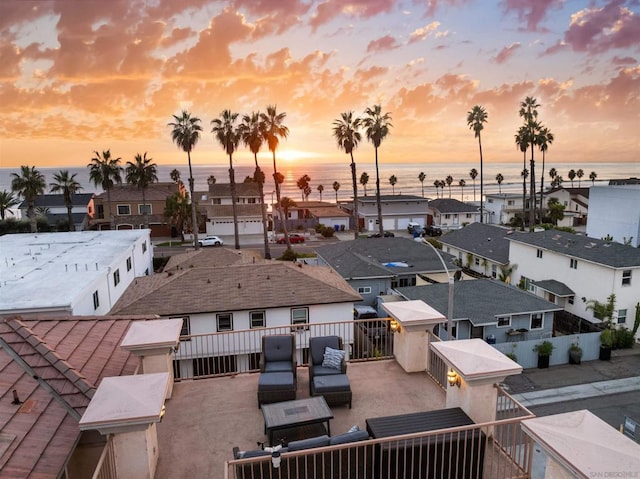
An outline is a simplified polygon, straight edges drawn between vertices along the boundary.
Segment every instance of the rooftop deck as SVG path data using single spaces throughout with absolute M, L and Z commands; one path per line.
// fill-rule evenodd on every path
M 258 407 L 256 394 L 259 374 L 245 373 L 232 376 L 184 381 L 175 384 L 172 398 L 166 402 L 166 415 L 158 426 L 159 458 L 156 479 L 168 479 L 208 477 L 223 477 L 225 461 L 233 459 L 232 448 L 236 446 L 243 450 L 256 449 L 258 441 L 265 441 L 264 423 L 261 411 Z M 406 373 L 394 359 L 377 361 L 349 363 L 347 371 L 353 393 L 352 410 L 345 406 L 331 407 L 334 417 L 331 423 L 331 435 L 345 432 L 355 424 L 364 429 L 367 418 L 441 409 L 445 407 L 445 392 L 425 373 Z M 297 399 L 309 396 L 307 367 L 298 367 Z

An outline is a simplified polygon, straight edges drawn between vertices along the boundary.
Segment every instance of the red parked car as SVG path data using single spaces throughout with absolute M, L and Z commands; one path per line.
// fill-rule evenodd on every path
M 304 236 L 296 233 L 291 233 L 293 234 L 289 234 L 289 239 L 291 244 L 303 243 L 306 241 L 305 240 Z M 279 238 L 275 241 L 279 244 L 286 244 L 285 237 L 283 236 Z

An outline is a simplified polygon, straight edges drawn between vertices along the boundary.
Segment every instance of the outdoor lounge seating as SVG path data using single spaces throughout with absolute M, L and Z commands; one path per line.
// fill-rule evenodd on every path
M 309 380 L 310 396 L 316 396 L 320 395 L 324 397 L 328 405 L 348 404 L 351 409 L 352 401 L 352 392 L 346 372 L 347 366 L 341 337 L 336 336 L 313 337 L 309 341 L 310 356 L 309 363 Z
M 295 357 L 295 337 L 291 335 L 271 335 L 262 337 L 262 351 L 260 361 L 260 375 L 257 396 L 259 406 L 264 403 L 277 402 L 295 399 L 297 386 L 297 367 Z

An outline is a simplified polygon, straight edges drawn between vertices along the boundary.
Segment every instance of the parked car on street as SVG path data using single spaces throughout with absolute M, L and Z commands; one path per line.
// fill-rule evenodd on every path
M 424 229 L 424 234 L 428 236 L 434 237 L 435 236 L 441 236 L 443 231 L 439 228 L 432 225 L 430 225 L 425 228 Z
M 288 234 L 290 242 L 292 244 L 304 243 L 305 239 L 303 235 L 295 233 Z M 276 240 L 277 244 L 284 244 L 286 243 L 285 238 L 284 236 L 281 237 Z
M 409 222 L 407 226 L 407 231 L 408 233 L 412 233 L 416 230 L 418 231 L 422 231 L 424 227 L 422 224 L 415 222 Z
M 198 243 L 200 247 L 214 246 L 221 246 L 224 244 L 222 239 L 217 236 L 207 236 L 203 238 L 198 240 Z

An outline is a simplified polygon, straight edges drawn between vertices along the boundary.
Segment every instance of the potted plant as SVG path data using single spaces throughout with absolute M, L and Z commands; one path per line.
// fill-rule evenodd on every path
M 549 366 L 550 355 L 551 355 L 554 348 L 553 344 L 549 341 L 543 341 L 543 342 L 535 345 L 533 350 L 538 353 L 538 368 L 548 368 Z
M 613 332 L 610 328 L 606 328 L 601 332 L 600 336 L 601 344 L 599 354 L 599 360 L 611 360 L 611 352 L 613 345 Z
M 583 351 L 581 347 L 576 343 L 572 343 L 569 349 L 569 363 L 572 364 L 580 364 L 583 353 Z

